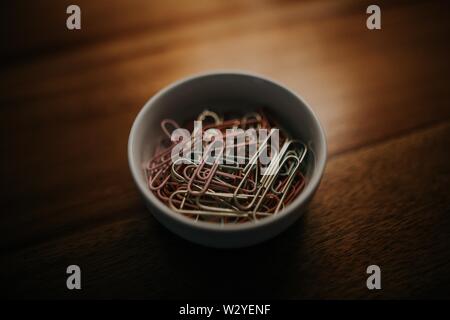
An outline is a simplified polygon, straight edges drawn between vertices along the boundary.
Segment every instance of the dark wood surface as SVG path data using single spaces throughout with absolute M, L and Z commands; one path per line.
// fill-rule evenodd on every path
M 449 62 L 450 6 L 440 1 L 379 1 L 382 12 L 382 31 L 369 31 L 365 26 L 367 2 L 363 1 L 133 1 L 78 1 L 82 14 L 82 31 L 68 31 L 65 27 L 67 1 L 46 1 L 2 5 L 2 62 L 0 123 L 2 130 L 1 152 L 2 202 L 0 233 L 2 293 L 8 297 L 49 298 L 218 298 L 222 297 L 279 298 L 438 298 L 450 297 L 450 66 Z M 188 243 L 166 230 L 146 210 L 129 173 L 126 151 L 129 130 L 136 114 L 148 98 L 168 83 L 190 74 L 215 69 L 239 69 L 260 73 L 281 81 L 302 95 L 317 113 L 328 135 L 329 159 L 322 184 L 304 216 L 283 234 L 261 245 L 237 250 L 215 250 Z M 68 291 L 65 286 L 67 265 L 78 264 L 82 270 L 82 291 Z M 382 291 L 369 291 L 366 287 L 366 268 L 373 263 L 382 268 Z

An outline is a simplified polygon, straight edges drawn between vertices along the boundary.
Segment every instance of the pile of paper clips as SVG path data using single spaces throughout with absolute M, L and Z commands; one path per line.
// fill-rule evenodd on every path
M 227 129 L 238 128 L 245 130 L 249 128 L 264 129 L 271 133 L 275 127 L 278 131 L 280 138 L 280 147 L 278 152 L 272 156 L 270 163 L 266 165 L 264 175 L 258 156 L 270 139 L 270 133 L 265 141 L 245 139 L 244 146 L 255 144 L 257 152 L 251 157 L 247 157 L 242 161 L 238 161 L 236 155 L 224 163 L 216 161 L 206 161 L 203 156 L 194 161 L 195 156 L 177 159 L 173 162 L 172 151 L 178 142 L 172 142 L 169 127 L 180 128 L 174 120 L 168 119 L 162 121 L 161 126 L 167 137 L 163 138 L 157 147 L 153 157 L 144 165 L 149 189 L 164 203 L 174 211 L 198 221 L 204 221 L 222 223 L 240 223 L 258 220 L 276 214 L 290 203 L 300 194 L 306 183 L 305 179 L 309 152 L 305 144 L 297 140 L 293 140 L 283 131 L 274 125 L 273 121 L 267 117 L 263 111 L 253 112 L 240 117 L 235 117 L 225 120 L 215 113 L 207 110 L 198 115 L 197 121 L 203 122 L 202 130 L 214 128 L 226 136 Z M 222 157 L 228 157 L 226 150 L 228 145 L 219 152 Z M 202 142 L 203 150 L 209 148 L 213 143 Z M 195 128 L 188 126 L 194 134 Z

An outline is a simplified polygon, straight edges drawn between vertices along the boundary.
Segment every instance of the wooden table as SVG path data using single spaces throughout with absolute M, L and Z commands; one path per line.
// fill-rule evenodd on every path
M 381 1 L 382 30 L 370 31 L 366 27 L 368 1 L 162 1 L 76 0 L 82 11 L 82 30 L 70 31 L 65 28 L 67 1 L 46 0 L 2 5 L 2 43 L 1 144 L 2 210 L 0 228 L 2 295 L 18 298 L 220 298 L 225 297 L 274 298 L 437 298 L 450 297 L 450 94 L 449 87 L 450 9 L 446 3 L 434 1 Z M 145 208 L 129 172 L 126 153 L 129 130 L 138 111 L 153 94 L 172 81 L 191 74 L 216 69 L 242 69 L 275 78 L 302 95 L 316 111 L 328 135 L 329 159 L 321 186 L 304 216 L 283 234 L 261 245 L 239 250 L 213 250 L 184 241 L 162 227 Z M 72 263 L 82 267 L 82 290 L 66 290 L 66 267 Z M 382 269 L 382 291 L 366 289 L 366 268 L 373 263 Z

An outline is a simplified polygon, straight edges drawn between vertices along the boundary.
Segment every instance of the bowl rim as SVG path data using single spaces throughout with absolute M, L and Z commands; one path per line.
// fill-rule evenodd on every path
M 318 118 L 310 106 L 303 98 L 288 87 L 277 81 L 253 72 L 229 70 L 219 70 L 193 74 L 193 75 L 179 79 L 162 88 L 149 99 L 140 110 L 133 122 L 130 132 L 128 142 L 128 160 L 133 179 L 143 197 L 167 216 L 176 221 L 195 229 L 211 231 L 226 232 L 240 231 L 261 228 L 282 219 L 291 214 L 310 198 L 318 187 L 323 176 L 325 169 L 327 157 L 327 144 L 325 132 Z M 316 172 L 306 187 L 296 199 L 286 208 L 274 215 L 253 222 L 238 224 L 223 224 L 200 221 L 196 221 L 172 210 L 164 204 L 149 190 L 147 186 L 140 178 L 142 168 L 138 168 L 134 163 L 134 154 L 133 145 L 136 135 L 136 131 L 145 114 L 150 111 L 154 104 L 159 98 L 182 84 L 202 78 L 214 76 L 222 76 L 224 75 L 232 75 L 252 78 L 267 82 L 271 85 L 277 86 L 294 96 L 306 109 L 319 128 L 319 140 L 322 141 L 321 150 L 324 156 L 315 163 Z

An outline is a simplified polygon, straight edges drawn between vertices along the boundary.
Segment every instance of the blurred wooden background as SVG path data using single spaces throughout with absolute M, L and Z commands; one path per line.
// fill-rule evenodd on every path
M 382 11 L 382 31 L 369 31 L 365 26 L 369 1 L 196 0 L 192 1 L 76 1 L 82 12 L 82 30 L 69 32 L 65 26 L 69 1 L 17 1 L 1 5 L 2 40 L 0 117 L 2 132 L 1 151 L 2 207 L 0 231 L 2 294 L 8 297 L 63 298 L 196 298 L 246 297 L 253 298 L 439 298 L 450 296 L 450 104 L 449 87 L 450 9 L 445 1 L 378 1 Z M 294 89 L 312 105 L 326 129 L 329 146 L 329 160 L 322 184 L 304 216 L 284 233 L 265 244 L 238 250 L 214 250 L 191 244 L 166 231 L 145 209 L 129 172 L 126 153 L 128 133 L 136 114 L 150 96 L 174 80 L 195 73 L 216 69 L 241 69 L 270 76 Z M 65 286 L 67 265 L 78 264 L 82 270 L 82 291 L 68 291 Z M 369 291 L 366 287 L 366 267 L 374 263 L 382 268 L 382 291 Z

